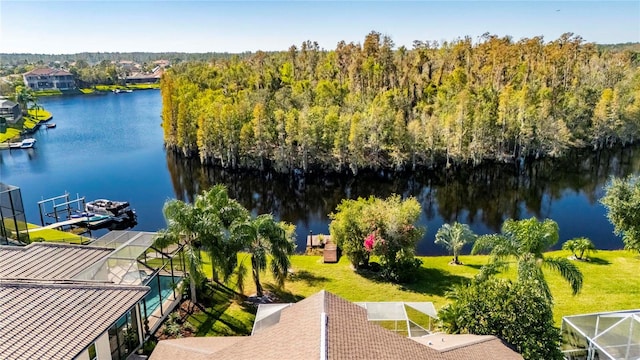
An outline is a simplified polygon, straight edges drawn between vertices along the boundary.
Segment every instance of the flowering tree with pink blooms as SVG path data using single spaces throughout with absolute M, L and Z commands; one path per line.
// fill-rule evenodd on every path
M 372 196 L 368 198 L 359 198 L 355 200 L 343 200 L 334 213 L 330 214 L 331 219 L 330 230 L 332 237 L 356 269 L 368 266 L 369 261 L 372 256 L 380 263 L 382 270 L 380 276 L 386 279 L 399 282 L 405 282 L 411 279 L 411 273 L 420 265 L 420 261 L 415 258 L 415 248 L 417 243 L 422 237 L 424 230 L 415 226 L 421 212 L 420 204 L 413 198 L 402 199 L 395 195 L 385 199 L 380 199 Z

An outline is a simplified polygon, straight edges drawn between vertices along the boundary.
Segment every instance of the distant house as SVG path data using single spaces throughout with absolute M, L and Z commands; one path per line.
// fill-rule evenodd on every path
M 189 338 L 159 341 L 149 360 L 204 359 L 259 359 L 264 360 L 297 359 L 415 359 L 438 360 L 485 359 L 502 360 L 521 360 L 522 356 L 493 336 L 433 334 L 404 337 L 371 321 L 387 319 L 380 315 L 390 315 L 389 311 L 378 311 L 392 303 L 352 303 L 326 291 L 322 291 L 294 304 L 269 304 L 267 310 L 261 312 L 262 304 L 259 308 L 252 336 Z M 420 303 L 402 303 L 409 306 L 421 307 Z
M 117 63 L 117 65 L 120 69 L 121 68 L 126 71 L 131 71 L 136 70 L 140 68 L 140 65 L 134 62 L 135 61 L 126 60 L 122 60 Z
M 159 66 L 156 66 L 151 73 L 145 73 L 137 72 L 130 75 L 126 77 L 126 83 L 133 84 L 148 84 L 159 83 L 162 75 L 165 70 Z
M 126 360 L 159 327 L 162 321 L 182 297 L 176 287 L 181 281 L 183 272 L 175 269 L 173 256 L 178 255 L 180 248 L 155 250 L 152 244 L 155 237 L 153 233 L 122 231 L 113 231 L 88 245 L 74 245 L 54 243 L 32 243 L 26 246 L 0 246 L 0 359 L 28 359 Z
M 76 87 L 73 74 L 65 70 L 46 68 L 39 68 L 28 72 L 23 75 L 23 79 L 26 86 L 33 90 L 53 90 L 51 89 L 66 90 L 73 89 Z
M 0 117 L 4 117 L 7 123 L 15 123 L 22 118 L 22 112 L 19 104 L 3 98 L 0 98 Z

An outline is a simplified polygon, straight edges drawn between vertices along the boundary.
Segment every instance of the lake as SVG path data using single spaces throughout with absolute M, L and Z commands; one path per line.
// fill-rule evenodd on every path
M 468 223 L 477 234 L 496 233 L 506 218 L 551 218 L 560 225 L 560 243 L 571 238 L 583 236 L 590 238 L 599 249 L 618 249 L 623 247 L 621 239 L 612 233 L 613 228 L 606 218 L 605 208 L 597 201 L 603 196 L 603 187 L 611 175 L 624 176 L 640 172 L 640 148 L 630 148 L 594 154 L 589 152 L 576 153 L 565 159 L 536 161 L 519 169 L 510 164 L 485 166 L 470 170 L 449 171 L 445 170 L 398 174 L 382 172 L 361 174 L 357 177 L 310 175 L 303 177 L 285 176 L 268 172 L 235 172 L 201 166 L 196 159 L 184 160 L 164 151 L 162 136 L 160 91 L 148 90 L 128 93 L 81 96 L 40 98 L 39 103 L 52 113 L 57 127 L 53 129 L 42 127 L 33 135 L 37 140 L 36 149 L 0 151 L 0 181 L 20 187 L 28 221 L 40 225 L 37 201 L 66 193 L 92 200 L 98 198 L 129 201 L 138 214 L 138 223 L 134 230 L 153 231 L 166 227 L 161 210 L 165 200 L 174 198 L 189 201 L 198 193 L 216 183 L 226 184 L 230 194 L 254 213 L 273 213 L 277 218 L 297 224 L 298 251 L 304 250 L 305 238 L 308 232 L 328 234 L 328 215 L 342 199 L 373 195 L 384 197 L 394 194 L 416 197 L 422 205 L 421 225 L 428 229 L 418 248 L 420 255 L 440 255 L 446 253 L 444 249 L 433 244 L 435 233 L 443 223 L 456 221 Z

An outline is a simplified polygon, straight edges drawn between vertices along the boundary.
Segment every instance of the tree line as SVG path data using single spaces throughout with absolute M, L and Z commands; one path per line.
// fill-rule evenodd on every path
M 70 63 L 75 61 L 82 60 L 86 61 L 91 64 L 96 64 L 104 60 L 114 61 L 125 60 L 129 60 L 140 63 L 153 61 L 163 59 L 169 60 L 190 61 L 199 61 L 208 60 L 212 58 L 228 58 L 238 54 L 233 54 L 222 52 L 194 53 L 175 52 L 83 52 L 71 54 L 46 54 L 24 53 L 0 53 L 0 64 L 7 66 L 14 66 L 41 63 L 46 64 L 56 62 L 64 63 L 65 61 Z
M 561 156 L 573 148 L 588 147 L 599 149 L 635 142 L 640 132 L 640 73 L 632 51 L 609 52 L 570 33 L 547 43 L 540 36 L 518 40 L 486 34 L 474 43 L 470 37 L 442 43 L 415 41 L 412 49 L 396 48 L 390 37 L 371 31 L 362 44 L 340 42 L 334 50 L 322 51 L 317 43 L 308 41 L 287 51 L 270 54 L 259 52 L 247 58 L 216 59 L 209 62 L 187 62 L 173 67 L 162 79 L 164 141 L 168 148 L 189 156 L 198 155 L 203 162 L 230 168 L 264 168 L 269 166 L 281 172 L 316 169 L 341 172 L 383 168 L 397 170 L 436 165 L 479 164 L 485 161 L 513 161 L 530 157 Z

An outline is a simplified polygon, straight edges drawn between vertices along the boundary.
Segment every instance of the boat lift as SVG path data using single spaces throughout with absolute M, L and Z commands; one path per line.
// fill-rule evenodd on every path
M 71 199 L 70 194 L 65 192 L 65 194 L 47 199 L 44 199 L 38 202 L 41 222 L 42 226 L 49 225 L 45 222 L 45 218 L 51 218 L 55 219 L 55 223 L 58 223 L 62 221 L 71 219 L 74 213 L 80 213 L 84 212 L 86 201 L 85 197 L 80 197 L 76 193 L 76 199 Z

